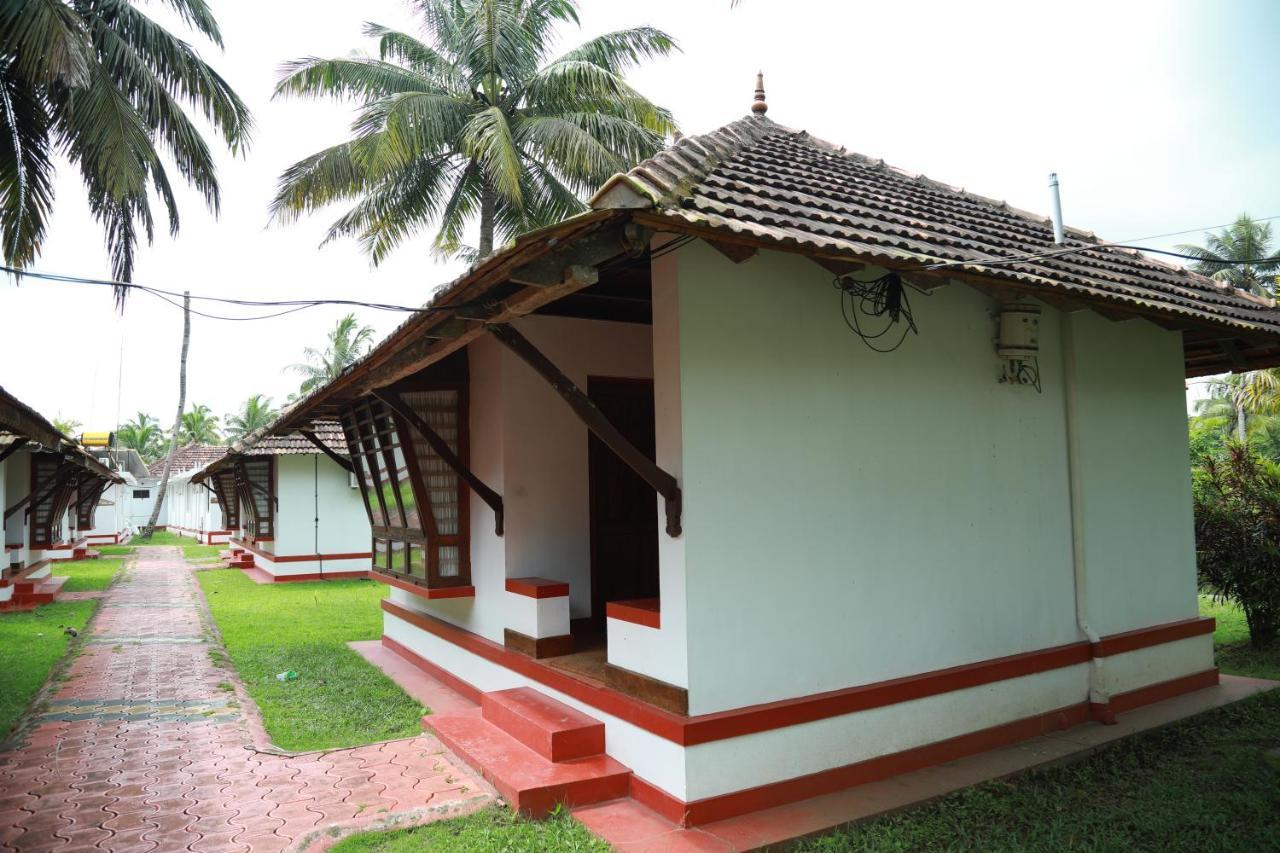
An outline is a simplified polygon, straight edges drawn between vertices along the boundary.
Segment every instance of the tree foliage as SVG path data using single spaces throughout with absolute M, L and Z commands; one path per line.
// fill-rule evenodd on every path
M 410 236 L 436 223 L 434 247 L 440 254 L 489 254 L 498 240 L 559 221 L 585 208 L 579 194 L 656 152 L 675 127 L 672 116 L 625 83 L 624 72 L 645 60 L 670 54 L 677 46 L 668 34 L 647 26 L 604 34 L 551 59 L 555 25 L 578 22 L 575 0 L 414 0 L 423 21 L 423 39 L 376 24 L 367 24 L 364 34 L 378 41 L 378 57 L 305 58 L 289 63 L 276 89 L 277 96 L 348 98 L 360 104 L 351 139 L 297 162 L 282 174 L 272 208 L 275 220 L 287 222 L 336 202 L 355 202 L 331 227 L 326 240 L 356 236 L 375 263 Z M 477 217 L 480 223 L 479 252 L 464 248 L 464 228 Z
M 192 110 L 222 135 L 224 143 L 234 151 L 247 142 L 251 123 L 248 109 L 194 47 L 163 28 L 127 0 L 4 0 L 0 5 L 0 236 L 5 263 L 20 268 L 28 267 L 40 253 L 53 203 L 54 154 L 65 156 L 79 170 L 92 213 L 103 227 L 115 280 L 130 281 L 139 239 L 153 240 L 155 225 L 150 194 L 161 200 L 170 233 L 177 234 L 180 215 L 164 158 L 175 165 L 179 176 L 200 193 L 211 210 L 217 212 L 221 195 L 211 151 L 187 111 Z M 221 33 L 205 0 L 165 0 L 188 26 L 221 47 Z M 126 291 L 117 287 L 117 300 L 123 301 Z
M 166 439 L 165 432 L 155 417 L 143 412 L 137 412 L 135 419 L 126 423 L 117 430 L 116 441 L 118 445 L 137 451 L 143 460 L 149 463 L 157 459 L 163 454 L 166 447 Z
M 179 438 L 179 445 L 184 446 L 190 444 L 218 444 L 222 442 L 222 437 L 220 431 L 219 418 L 211 413 L 210 407 L 202 404 L 198 404 L 182 414 Z
M 303 348 L 305 362 L 292 364 L 288 368 L 305 376 L 298 392 L 304 395 L 334 379 L 347 367 L 366 354 L 372 345 L 374 333 L 373 327 L 359 325 L 354 313 L 343 316 L 328 334 L 328 345 L 323 351 L 310 347 Z
M 1244 611 L 1254 646 L 1265 646 L 1274 640 L 1280 627 L 1280 464 L 1264 459 L 1237 442 L 1228 442 L 1220 455 L 1204 457 L 1194 476 L 1195 520 L 1198 571 L 1201 586 L 1220 598 L 1230 598 L 1239 604 Z
M 278 415 L 278 410 L 272 406 L 272 398 L 261 394 L 254 394 L 245 400 L 238 412 L 226 415 L 223 421 L 226 427 L 226 437 L 229 442 L 237 440 L 266 426 L 275 420 Z
M 1205 245 L 1181 244 L 1178 249 L 1197 258 L 1192 267 L 1201 274 L 1229 283 L 1235 287 L 1265 296 L 1274 296 L 1276 292 L 1276 280 L 1280 272 L 1280 255 L 1272 242 L 1271 223 L 1256 222 L 1243 212 L 1235 222 L 1218 233 L 1206 233 Z

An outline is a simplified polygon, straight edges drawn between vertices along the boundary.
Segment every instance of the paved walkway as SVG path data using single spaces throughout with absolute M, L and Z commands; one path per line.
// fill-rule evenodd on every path
M 297 845 L 303 838 L 328 837 L 322 830 L 333 825 L 370 825 L 396 816 L 419 822 L 437 815 L 476 807 L 492 799 L 491 790 L 428 735 L 345 750 L 285 757 L 255 750 L 268 745 L 253 710 L 226 687 L 235 674 L 214 664 L 209 652 L 216 647 L 196 580 L 177 548 L 146 548 L 126 566 L 125 573 L 107 593 L 68 674 L 10 751 L 0 753 L 0 850 L 215 851 L 274 851 Z

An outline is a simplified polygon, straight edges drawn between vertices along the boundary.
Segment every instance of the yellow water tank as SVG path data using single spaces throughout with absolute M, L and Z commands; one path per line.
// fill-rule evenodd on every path
M 115 436 L 113 432 L 88 432 L 80 434 L 80 444 L 85 447 L 110 447 L 114 445 Z

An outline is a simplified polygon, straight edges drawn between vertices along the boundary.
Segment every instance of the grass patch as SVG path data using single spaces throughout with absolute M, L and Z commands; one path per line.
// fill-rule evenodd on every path
M 103 545 L 101 546 L 94 546 L 94 550 L 96 550 L 104 557 L 126 556 L 134 553 L 136 546 L 130 545 Z
M 181 546 L 192 544 L 193 540 L 188 537 L 183 537 L 166 530 L 155 530 L 150 540 L 144 540 L 139 533 L 131 541 L 134 547 L 161 546 Z
M 99 559 L 67 562 L 57 564 L 54 568 L 54 574 L 69 577 L 63 588 L 64 591 L 88 591 L 103 590 L 107 588 L 124 563 L 122 558 L 104 558 Z
M 1202 615 L 1214 617 L 1217 621 L 1214 637 L 1217 664 L 1223 673 L 1274 680 L 1280 680 L 1280 642 L 1269 647 L 1257 649 L 1250 645 L 1248 628 L 1243 611 L 1232 601 L 1215 602 L 1210 596 L 1200 596 L 1200 611 Z
M 330 849 L 335 853 L 418 853 L 424 851 L 446 851 L 454 853 L 502 851 L 506 853 L 540 853 L 546 851 L 607 851 L 610 847 L 566 814 L 560 814 L 543 821 L 526 820 L 504 808 L 492 807 L 466 816 L 407 829 L 356 834 L 345 839 Z
M 168 546 L 178 547 L 182 549 L 184 558 L 190 561 L 199 561 L 217 558 L 220 551 L 225 550 L 227 545 L 205 545 L 197 543 L 193 538 L 180 536 L 167 530 L 157 530 L 149 541 L 144 541 L 139 537 L 135 536 L 131 545 L 121 547 L 128 547 L 131 552 L 137 548 Z M 99 549 L 105 554 L 105 550 Z
M 389 679 L 346 646 L 348 641 L 377 639 L 381 634 L 382 621 L 379 603 L 387 587 L 368 580 L 344 580 L 258 585 L 236 570 L 210 570 L 196 573 L 226 646 L 231 661 L 261 711 L 267 732 L 278 747 L 300 751 L 354 745 L 419 734 L 423 708 Z M 298 672 L 297 680 L 279 682 L 275 674 L 290 670 Z
M 57 662 L 65 655 L 71 639 L 63 631 L 68 625 L 81 632 L 98 603 L 90 601 L 57 602 L 26 611 L 0 613 L 0 739 L 7 735 L 30 700 L 46 681 Z

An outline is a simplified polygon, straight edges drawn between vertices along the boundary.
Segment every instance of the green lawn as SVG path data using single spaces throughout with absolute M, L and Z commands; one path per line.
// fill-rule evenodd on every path
M 128 546 L 105 546 L 97 549 L 104 555 L 119 553 L 133 553 L 137 548 L 163 546 L 173 546 L 182 548 L 185 559 L 195 561 L 216 558 L 220 552 L 227 549 L 227 545 L 200 545 L 193 538 L 180 536 L 166 530 L 157 530 L 151 539 L 146 542 L 136 535 Z
M 93 549 L 99 552 L 103 557 L 114 556 L 126 556 L 135 552 L 137 546 L 129 545 L 103 545 L 99 546 L 94 546 Z
M 96 600 L 57 602 L 28 611 L 0 613 L 0 740 L 4 739 L 33 695 L 40 689 L 57 663 L 66 653 L 70 639 L 63 631 L 67 625 L 81 631 L 97 606 Z
M 1214 639 L 1217 650 L 1217 661 L 1221 671 L 1228 674 L 1249 676 L 1280 681 L 1280 647 L 1258 650 L 1250 647 L 1248 627 L 1243 612 L 1232 602 L 1217 603 L 1207 596 L 1202 596 L 1200 602 L 1201 615 L 1214 617 L 1217 621 Z
M 99 559 L 67 562 L 56 564 L 54 568 L 54 575 L 67 576 L 68 580 L 62 589 L 66 591 L 90 591 L 103 590 L 107 588 L 123 564 L 123 558 L 110 558 L 104 557 Z
M 355 745 L 420 734 L 420 718 L 426 711 L 388 678 L 348 648 L 347 641 L 379 639 L 383 620 L 379 604 L 387 587 L 365 580 L 256 584 L 238 570 L 210 570 L 197 573 L 232 662 L 262 714 L 265 725 L 274 743 L 283 749 L 301 751 Z M 291 670 L 298 672 L 297 680 L 278 681 L 276 674 Z
M 343 840 L 331 849 L 332 853 L 419 853 L 425 851 L 438 851 L 450 853 L 489 853 L 496 850 L 505 853 L 541 853 L 547 851 L 608 851 L 610 847 L 566 814 L 540 821 L 531 821 L 519 818 L 506 808 L 492 807 L 467 816 L 408 829 L 357 834 Z

